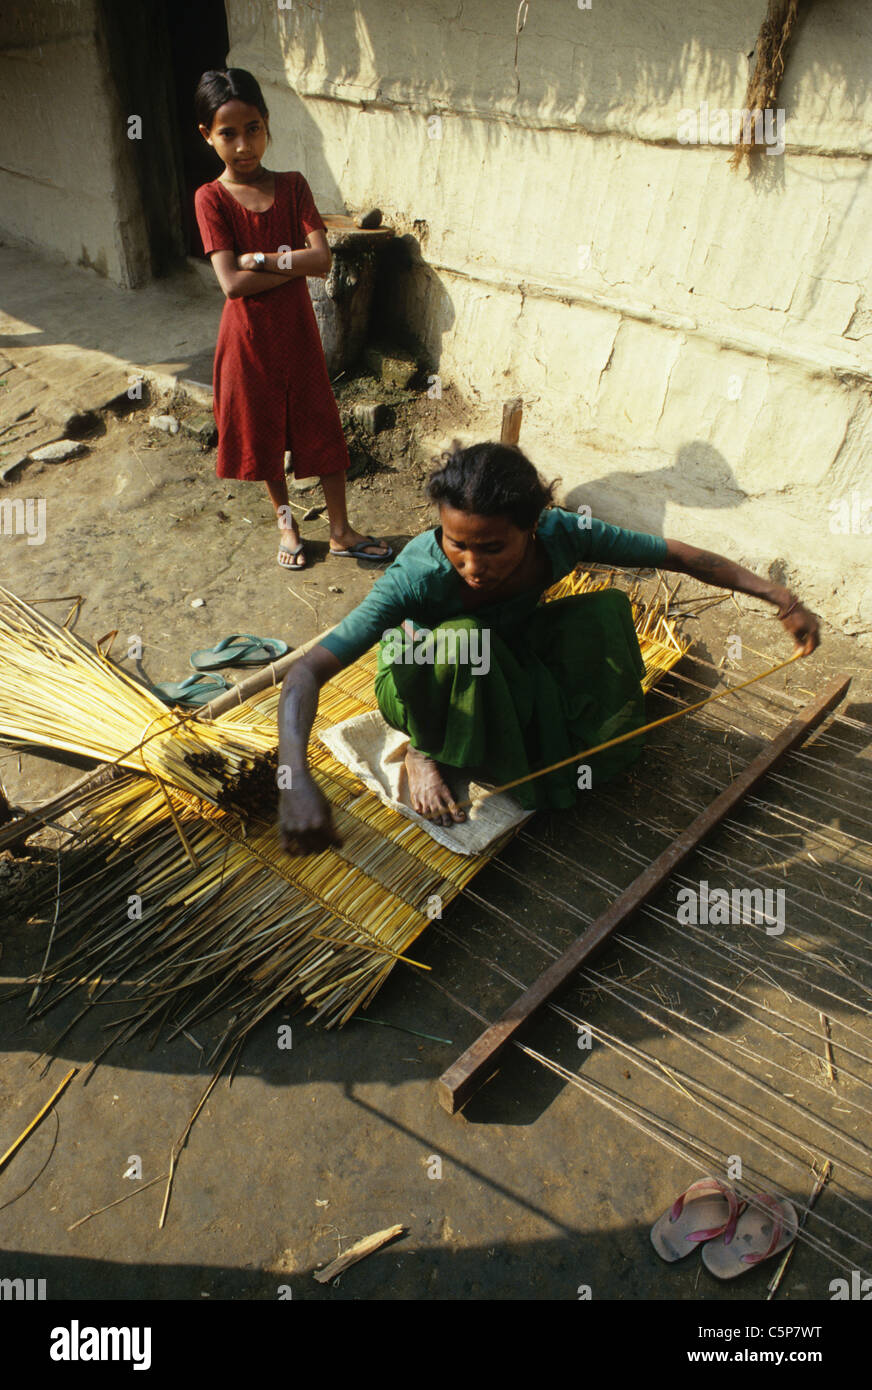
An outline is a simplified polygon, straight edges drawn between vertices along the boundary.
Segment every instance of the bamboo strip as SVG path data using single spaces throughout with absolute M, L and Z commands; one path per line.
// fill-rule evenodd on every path
M 49 1111 L 77 1073 L 78 1068 L 72 1067 L 49 1099 L 26 1128 L 0 1158 L 0 1169 L 1 1171 L 7 1162 L 19 1149 Z

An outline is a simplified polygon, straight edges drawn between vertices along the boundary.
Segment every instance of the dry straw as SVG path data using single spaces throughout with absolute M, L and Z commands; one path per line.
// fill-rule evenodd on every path
M 0 587 L 0 739 L 22 745 L 63 750 L 146 773 L 217 804 L 238 805 L 243 810 L 255 786 L 274 780 L 274 741 L 263 728 L 236 722 L 232 735 L 167 708 L 155 695 L 103 655 L 8 591 Z

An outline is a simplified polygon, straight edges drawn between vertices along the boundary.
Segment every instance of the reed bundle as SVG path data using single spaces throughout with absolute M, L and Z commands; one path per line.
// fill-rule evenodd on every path
M 268 796 L 250 797 L 243 813 L 192 786 L 184 760 L 158 783 L 153 767 L 131 757 L 128 773 L 112 784 L 84 790 L 75 808 L 85 847 L 66 852 L 54 960 L 41 974 L 31 1014 L 39 1017 L 72 992 L 91 986 L 85 1008 L 102 1001 L 124 1006 L 112 1043 L 141 1034 L 173 1036 L 225 1010 L 231 1018 L 212 1056 L 237 1043 L 277 1006 L 308 1006 L 325 1027 L 341 1025 L 372 999 L 400 958 L 416 966 L 407 953 L 429 922 L 434 897 L 443 910 L 503 843 L 476 859 L 447 850 L 417 825 L 382 804 L 316 739 L 320 729 L 376 707 L 373 688 L 377 657 L 374 649 L 324 685 L 309 751 L 313 775 L 329 800 L 344 843 L 321 854 L 296 859 L 281 852 L 275 830 L 275 783 Z M 144 690 L 57 628 L 50 643 L 43 627 L 41 661 L 33 670 L 16 720 L 1 712 L 3 738 L 22 739 L 21 728 L 60 748 L 75 737 L 97 757 L 119 748 L 142 728 Z M 172 745 L 175 738 L 203 739 L 221 757 L 240 747 L 275 754 L 278 688 L 267 688 L 208 724 L 190 721 L 159 743 Z M 647 605 L 631 594 L 649 686 L 675 664 L 684 650 L 660 604 Z M 75 714 L 67 710 L 54 734 L 33 709 L 60 708 L 56 668 L 76 697 Z M 30 625 L 21 622 L 24 652 L 15 653 L 5 613 L 0 658 L 12 650 L 16 673 L 37 644 Z M 550 590 L 547 599 L 605 586 L 611 581 L 575 573 Z M 90 679 L 97 683 L 105 711 L 101 731 L 91 730 L 82 695 Z M 120 710 L 124 733 L 107 726 Z
M 232 735 L 173 711 L 100 651 L 53 622 L 8 591 L 0 587 L 0 739 L 21 746 L 34 746 L 68 751 L 151 775 L 213 803 L 242 809 L 275 784 L 275 741 L 261 728 L 236 721 Z

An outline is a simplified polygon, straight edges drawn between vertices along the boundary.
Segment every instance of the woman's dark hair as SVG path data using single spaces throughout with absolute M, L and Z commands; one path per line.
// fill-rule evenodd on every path
M 427 493 L 431 500 L 471 514 L 486 516 L 506 516 L 518 529 L 531 530 L 543 509 L 552 503 L 555 483 L 547 484 L 521 450 L 514 446 L 491 442 L 479 443 L 463 449 L 455 439 L 451 449 L 441 456 L 442 467 L 431 473 Z
M 269 113 L 258 82 L 249 71 L 238 68 L 231 68 L 224 71 L 210 70 L 202 74 L 195 93 L 194 106 L 197 123 L 211 130 L 217 112 L 227 101 L 236 100 L 255 107 L 260 113 L 267 127 L 268 139 L 271 139 L 268 123 Z

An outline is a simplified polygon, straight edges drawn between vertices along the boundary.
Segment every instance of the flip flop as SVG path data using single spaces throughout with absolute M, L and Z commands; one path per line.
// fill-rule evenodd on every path
M 745 1273 L 770 1257 L 786 1249 L 796 1237 L 799 1227 L 799 1218 L 793 1205 L 785 1198 L 762 1193 L 751 1198 L 735 1229 L 735 1237 L 730 1248 L 722 1240 L 714 1240 L 702 1250 L 702 1260 L 709 1272 L 719 1279 L 731 1279 Z
M 302 539 L 296 549 L 290 549 L 284 545 L 280 545 L 277 555 L 277 561 L 280 567 L 286 570 L 295 570 L 300 571 L 308 567 L 304 559 L 304 564 L 289 564 L 282 561 L 282 554 L 293 558 L 301 553 L 304 549 L 304 544 Z
M 367 553 L 366 546 L 386 544 L 371 536 L 367 536 L 364 541 L 360 542 L 349 550 L 335 550 L 328 547 L 330 555 L 339 558 L 355 558 L 378 562 L 393 558 L 393 549 L 389 545 L 385 554 L 375 555 Z
M 693 1183 L 657 1221 L 649 1233 L 656 1252 L 666 1261 L 675 1262 L 687 1256 L 701 1243 L 723 1235 L 725 1248 L 734 1237 L 742 1204 L 736 1193 L 718 1178 L 708 1177 Z
M 231 688 L 231 684 L 222 676 L 198 674 L 179 682 L 167 682 L 155 684 L 151 690 L 165 703 L 172 705 L 176 704 L 194 706 L 206 705 L 213 699 Z
M 229 666 L 253 666 L 272 662 L 290 650 L 287 644 L 278 639 L 265 639 L 249 634 L 232 634 L 217 642 L 213 648 L 197 650 L 191 654 L 190 661 L 195 670 L 206 671 Z

